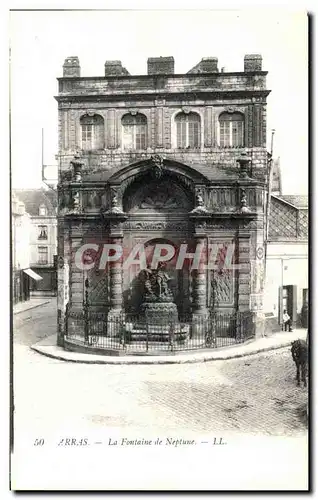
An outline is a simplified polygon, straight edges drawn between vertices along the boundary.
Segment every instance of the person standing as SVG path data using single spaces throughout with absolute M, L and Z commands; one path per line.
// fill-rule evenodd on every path
M 291 319 L 287 312 L 287 310 L 285 309 L 283 314 L 283 318 L 284 330 L 287 331 L 292 331 Z

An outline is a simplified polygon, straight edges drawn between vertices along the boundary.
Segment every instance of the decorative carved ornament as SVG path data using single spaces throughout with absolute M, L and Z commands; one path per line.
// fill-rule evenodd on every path
M 257 258 L 259 259 L 263 259 L 264 255 L 264 248 L 262 247 L 258 247 L 256 253 Z
M 125 209 L 129 212 L 137 212 L 148 211 L 155 212 L 166 211 L 168 212 L 176 210 L 186 212 L 191 208 L 191 203 L 188 196 L 180 187 L 168 180 L 164 180 L 161 182 L 154 181 L 149 184 L 139 188 L 133 193 L 128 201 L 128 207 Z
M 211 281 L 211 288 L 210 292 L 211 296 L 210 298 L 211 302 L 215 306 L 222 304 L 232 304 L 234 299 L 234 274 L 228 271 L 227 272 L 217 273 L 213 273 Z
M 64 267 L 64 258 L 61 256 L 59 256 L 58 259 L 58 268 L 61 269 Z
M 238 226 L 246 228 L 249 226 L 249 221 L 244 221 L 238 222 L 240 221 L 233 219 L 235 220 L 223 220 L 219 222 L 200 221 L 195 224 L 195 227 L 199 229 L 211 230 L 214 229 L 231 229 L 235 230 Z
M 182 106 L 182 108 L 181 108 L 183 112 L 183 113 L 188 114 L 190 113 L 190 108 L 187 106 Z
M 153 166 L 152 169 L 152 175 L 153 175 L 155 179 L 159 180 L 162 177 L 163 173 L 163 159 L 161 155 L 157 155 L 157 154 L 151 156 L 151 161 Z
M 188 224 L 185 222 L 178 222 L 160 221 L 156 222 L 154 221 L 143 221 L 141 222 L 126 222 L 124 225 L 124 229 L 152 231 L 153 230 L 167 230 L 186 231 L 188 228 Z
M 263 298 L 262 294 L 251 294 L 250 297 L 250 309 L 255 311 L 258 310 L 262 310 L 263 308 Z

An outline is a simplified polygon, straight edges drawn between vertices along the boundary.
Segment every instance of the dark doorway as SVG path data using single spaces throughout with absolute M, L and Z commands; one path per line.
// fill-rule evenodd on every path
M 297 321 L 297 286 L 293 285 L 288 285 L 280 287 L 279 294 L 279 306 L 280 304 L 279 311 L 279 322 L 282 323 L 282 318 L 284 310 L 286 310 L 291 319 L 292 323 L 293 322 Z

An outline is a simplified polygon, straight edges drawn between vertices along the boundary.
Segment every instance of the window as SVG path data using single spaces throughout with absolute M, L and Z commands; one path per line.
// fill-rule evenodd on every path
M 85 115 L 80 119 L 81 127 L 81 138 L 82 150 L 104 149 L 104 121 L 101 115 L 94 114 L 93 116 Z
M 144 115 L 140 114 L 132 115 L 127 114 L 122 117 L 123 146 L 123 148 L 127 150 L 133 150 L 146 149 L 147 145 L 147 119 Z
M 47 214 L 47 208 L 46 206 L 42 204 L 41 206 L 40 204 L 39 211 L 39 215 L 42 216 L 46 216 Z
M 38 249 L 38 264 L 47 264 L 48 262 L 48 247 L 46 246 L 39 246 Z
M 192 112 L 187 114 L 183 113 L 179 113 L 175 118 L 177 135 L 177 148 L 199 148 L 201 143 L 200 138 L 201 131 L 200 116 L 197 114 Z
M 48 227 L 45 225 L 41 225 L 39 226 L 38 227 L 38 239 L 45 240 L 47 240 L 48 236 L 47 237 L 48 231 L 47 233 Z
M 222 113 L 219 118 L 220 143 L 220 147 L 240 147 L 244 146 L 244 116 L 239 113 Z

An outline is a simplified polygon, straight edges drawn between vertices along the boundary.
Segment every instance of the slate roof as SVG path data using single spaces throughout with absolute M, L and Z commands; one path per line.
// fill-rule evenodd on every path
M 308 208 L 308 196 L 306 195 L 279 195 L 276 197 L 291 204 L 297 208 Z
M 39 216 L 39 208 L 41 205 L 45 205 L 47 209 L 47 214 L 50 216 L 56 216 L 57 202 L 57 193 L 52 190 L 46 190 L 42 188 L 38 189 L 28 189 L 14 190 L 17 197 L 25 204 L 25 208 L 27 213 L 32 216 Z

